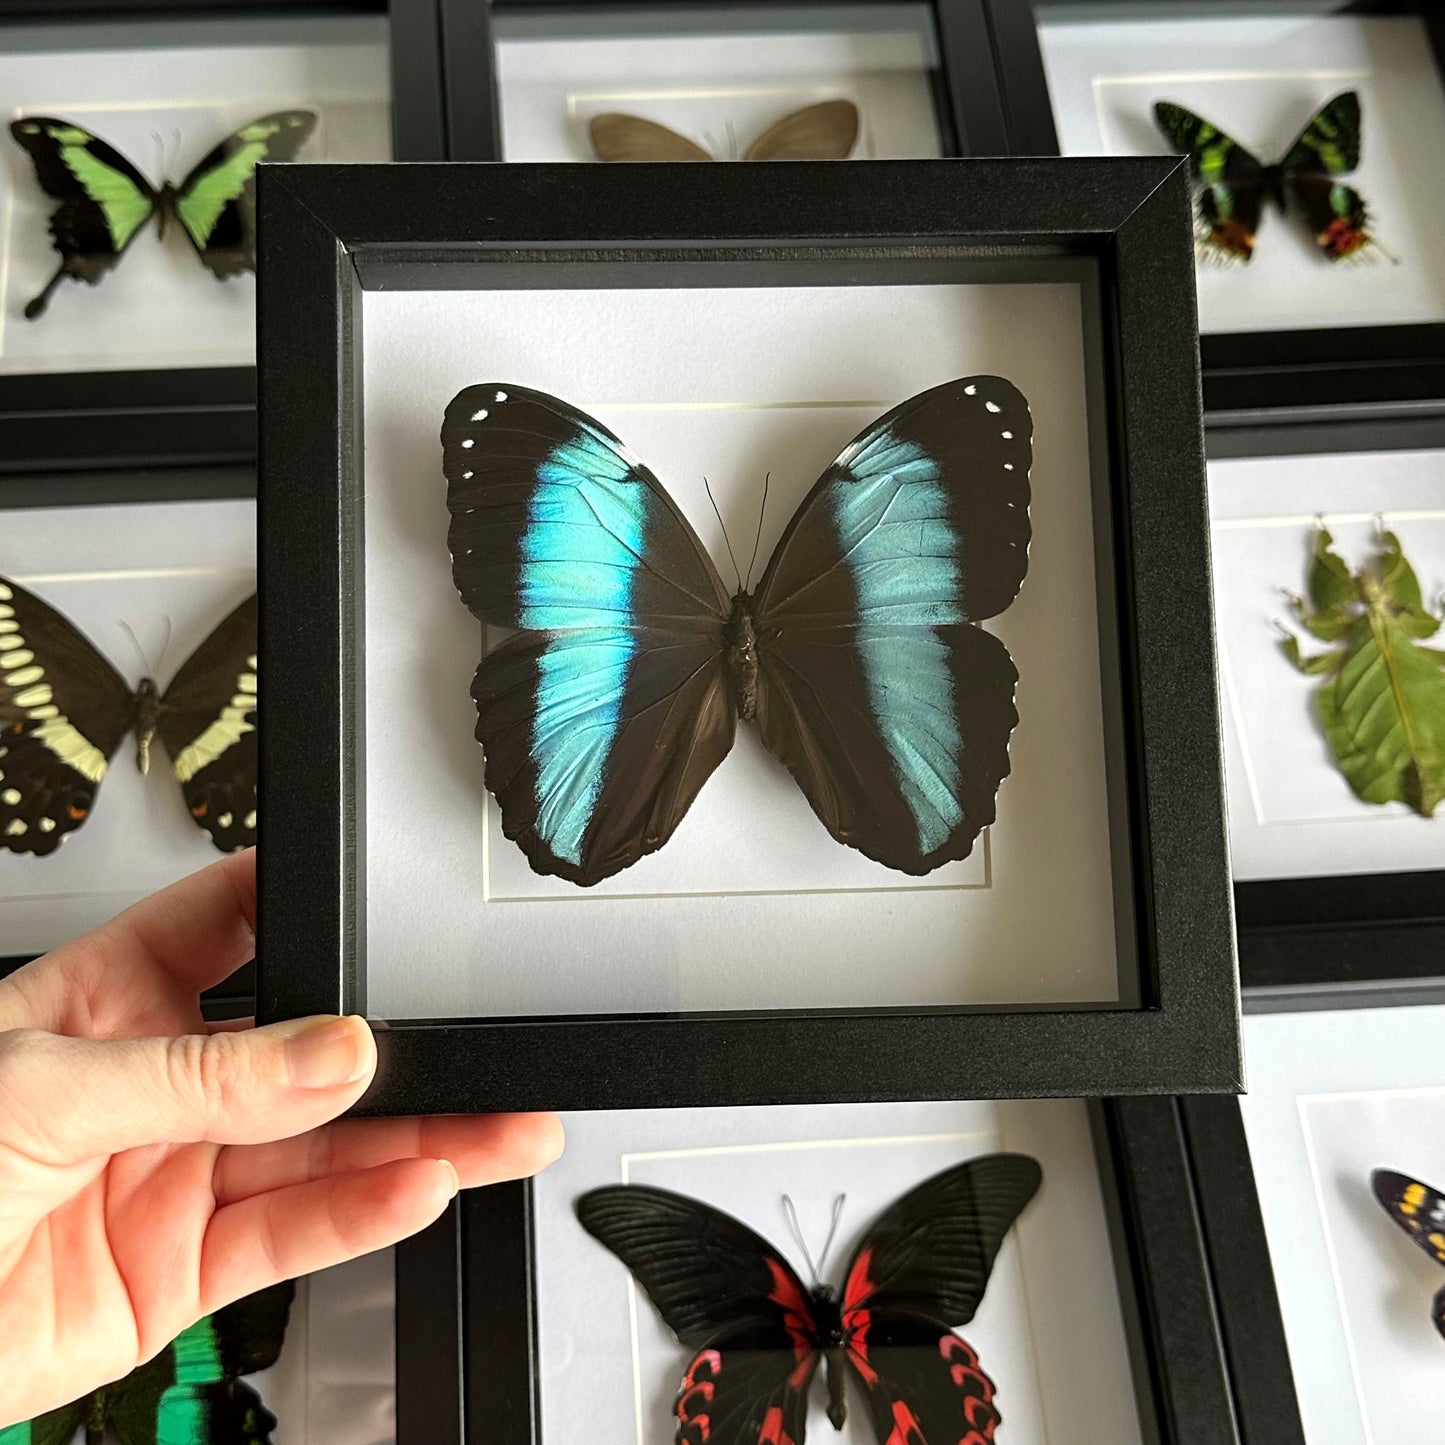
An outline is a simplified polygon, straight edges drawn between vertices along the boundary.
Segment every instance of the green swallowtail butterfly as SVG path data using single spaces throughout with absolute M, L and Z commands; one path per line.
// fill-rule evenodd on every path
M 102 1445 L 109 1435 L 124 1445 L 270 1445 L 276 1419 L 240 1376 L 269 1368 L 279 1357 L 295 1286 L 288 1280 L 229 1305 L 187 1328 L 156 1356 L 121 1379 L 59 1409 L 0 1430 L 0 1445 L 69 1445 L 82 1429 L 86 1445 Z
M 27 319 L 42 315 L 56 286 L 66 276 L 94 285 L 113 268 L 152 215 L 158 215 L 161 237 L 173 218 L 195 248 L 200 261 L 220 280 L 255 269 L 254 176 L 259 161 L 292 161 L 317 124 L 314 113 L 292 109 L 254 119 L 221 141 L 175 186 L 166 180 L 157 191 L 118 150 L 74 122 L 42 116 L 25 116 L 11 123 L 11 134 L 32 158 L 38 181 L 47 194 L 60 202 L 48 223 L 61 264 L 43 290 L 24 308 Z

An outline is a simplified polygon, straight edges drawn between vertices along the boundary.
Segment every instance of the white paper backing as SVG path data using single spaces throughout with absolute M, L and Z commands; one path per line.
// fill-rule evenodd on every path
M 1338 768 L 1317 716 L 1315 700 L 1323 679 L 1298 672 L 1281 649 L 1280 623 L 1298 636 L 1305 657 L 1330 651 L 1294 622 L 1283 589 L 1305 595 L 1318 518 L 1322 517 L 1352 570 L 1376 557 L 1376 517 L 1396 532 L 1432 609 L 1445 586 L 1445 454 L 1435 450 L 1218 460 L 1209 466 L 1217 640 L 1221 675 L 1232 861 L 1235 877 L 1242 880 L 1445 868 L 1445 823 L 1419 816 L 1403 803 L 1369 804 L 1356 797 Z
M 107 506 L 6 509 L 0 527 L 0 573 L 35 592 L 81 629 L 132 687 L 152 667 L 163 691 L 177 669 L 233 607 L 255 590 L 255 505 L 250 500 Z M 135 767 L 134 735 L 127 735 L 94 796 L 92 815 L 46 858 L 0 852 L 0 955 L 44 951 L 103 922 L 127 905 L 220 857 L 206 833 L 191 819 L 163 747 L 153 753 L 151 770 L 144 778 Z M 145 662 L 123 627 L 133 630 Z
M 392 1445 L 396 1437 L 395 1324 L 395 1251 L 387 1249 L 299 1280 L 281 1356 L 272 1369 L 245 1377 L 279 1421 L 272 1435 L 273 1445 Z
M 720 159 L 739 156 L 767 127 L 796 109 L 829 99 L 851 99 L 860 109 L 860 132 L 852 159 L 885 159 L 940 156 L 929 72 L 936 63 L 927 34 L 928 13 L 918 6 L 918 28 L 906 28 L 912 6 L 894 20 L 894 29 L 803 33 L 703 34 L 611 37 L 499 38 L 497 60 L 504 157 L 508 160 L 595 161 L 586 127 L 595 114 L 622 110 L 664 124 L 699 143 Z
M 1438 320 L 1445 316 L 1445 264 L 1438 239 L 1445 233 L 1445 189 L 1428 181 L 1445 146 L 1445 96 L 1421 19 L 1416 16 L 1226 16 L 1207 18 L 1051 23 L 1041 26 L 1040 36 L 1061 150 L 1064 155 L 1169 154 L 1170 148 L 1153 121 L 1154 102 L 1170 99 L 1221 127 L 1265 164 L 1280 160 L 1319 106 L 1341 90 L 1357 89 L 1362 105 L 1362 161 L 1349 180 L 1365 197 L 1376 235 L 1401 264 L 1332 264 L 1321 257 L 1306 226 L 1267 202 L 1253 259 L 1246 265 L 1198 268 L 1201 331 L 1224 332 Z
M 608 1183 L 647 1183 L 693 1195 L 737 1217 L 775 1245 L 808 1283 L 809 1272 L 790 1233 L 780 1198 L 793 1199 L 804 1236 L 816 1257 L 839 1192 L 847 1201 L 823 1277 L 837 1285 L 867 1225 L 914 1184 L 968 1158 L 1000 1150 L 1028 1153 L 1041 1162 L 1044 1183 L 1005 1240 L 976 1320 L 959 1329 L 997 1388 L 1001 1441 L 1032 1445 L 1123 1445 L 1140 1439 L 1113 1265 L 1085 1108 L 1077 1100 L 604 1112 L 567 1116 L 568 1150 L 535 1184 L 543 1440 L 605 1439 L 611 1445 L 671 1445 L 671 1405 L 688 1358 L 619 1261 L 580 1227 L 572 1210 L 582 1192 Z M 848 1426 L 836 1435 L 823 1412 L 826 1394 L 820 1374 L 812 1385 L 808 1437 L 848 1445 L 877 1445 L 860 1392 L 850 1382 Z
M 1078 293 L 1063 285 L 365 294 L 366 436 L 367 1009 L 376 1016 L 516 1014 L 744 1007 L 1117 1000 Z M 534 386 L 566 398 L 611 426 L 665 483 L 731 582 L 722 535 L 704 494 L 705 473 L 736 548 L 751 551 L 765 472 L 772 475 L 760 555 L 765 560 L 798 500 L 850 437 L 895 402 L 948 378 L 978 372 L 1008 375 L 1030 399 L 1036 428 L 1031 568 L 1018 599 L 988 627 L 1008 644 L 1021 677 L 1011 774 L 999 793 L 999 821 L 973 859 L 921 881 L 888 870 L 833 842 L 790 777 L 747 727 L 666 848 L 593 890 L 532 876 L 485 793 L 469 688 L 483 639 L 452 585 L 438 433 L 444 406 L 463 385 L 491 380 Z
M 1373 1168 L 1390 1168 L 1439 1187 L 1445 1184 L 1445 1066 L 1442 1062 L 1445 1006 L 1251 1015 L 1244 1024 L 1250 1090 L 1242 1105 L 1306 1437 L 1314 1445 L 1388 1445 L 1441 1440 L 1440 1401 L 1445 1395 L 1445 1345 L 1430 1321 L 1430 1299 L 1445 1281 L 1445 1273 L 1411 1242 L 1375 1200 L 1368 1179 Z
M 23 317 L 25 304 L 42 290 L 59 263 L 47 225 L 56 203 L 39 187 L 30 158 L 8 134 L 10 120 L 36 114 L 76 121 L 119 150 L 156 187 L 166 178 L 178 185 L 192 166 L 236 127 L 271 111 L 299 107 L 317 111 L 318 125 L 300 154 L 305 161 L 387 160 L 391 157 L 385 21 L 330 20 L 319 43 L 316 28 L 267 19 L 264 30 L 275 42 L 240 44 L 216 44 L 205 25 L 132 26 L 125 48 L 51 51 L 10 50 L 0 55 L 0 117 L 6 125 L 0 140 L 0 371 L 27 372 L 253 364 L 255 277 L 245 274 L 220 283 L 204 266 L 178 226 L 161 243 L 154 219 L 137 234 L 118 265 L 94 287 L 68 278 L 57 287 L 44 314 L 33 321 Z M 177 47 L 177 34 L 189 34 L 194 44 Z

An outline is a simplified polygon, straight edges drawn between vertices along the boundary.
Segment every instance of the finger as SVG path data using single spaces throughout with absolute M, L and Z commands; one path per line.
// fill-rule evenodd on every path
M 450 1160 L 464 1189 L 528 1176 L 545 1168 L 561 1154 L 563 1139 L 561 1122 L 552 1114 L 502 1114 L 498 1115 L 340 1120 L 303 1136 L 259 1145 L 231 1147 L 220 1153 L 211 1185 L 218 1208 L 261 1193 L 404 1159 L 425 1158 Z
M 210 1221 L 202 1246 L 200 1268 L 201 1307 L 206 1312 L 277 1281 L 320 1270 L 398 1242 L 436 1220 L 456 1191 L 457 1175 L 446 1160 L 409 1159 L 300 1184 L 256 1196 L 218 1209 Z
M 335 1118 L 362 1095 L 375 1069 L 376 1053 L 370 1030 L 362 1019 L 323 1016 L 280 1023 L 248 1031 L 123 1040 L 68 1038 L 30 1029 L 0 1034 L 0 1139 L 39 1161 L 63 1166 L 145 1145 L 194 1143 L 257 1143 L 301 1134 Z
M 145 1007 L 167 1003 L 156 991 L 157 974 L 173 993 L 170 1002 L 193 996 L 225 978 L 254 954 L 255 886 L 254 849 L 223 859 L 138 903 L 101 927 L 44 955 L 0 984 L 0 1028 L 33 1027 L 98 1036 L 133 1035 L 147 1031 Z

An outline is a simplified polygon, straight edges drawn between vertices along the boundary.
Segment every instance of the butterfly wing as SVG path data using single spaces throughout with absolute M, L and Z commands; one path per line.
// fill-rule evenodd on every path
M 777 1445 L 804 1440 L 808 1386 L 819 1360 L 818 1332 L 806 1290 L 791 1267 L 760 1236 L 731 1216 L 686 1196 L 644 1186 L 612 1186 L 591 1191 L 576 1202 L 579 1222 L 624 1263 L 683 1345 L 693 1351 L 675 1406 L 678 1445 Z
M 61 267 L 48 287 L 26 307 L 25 315 L 32 320 L 43 312 L 56 281 L 64 274 L 94 285 L 113 266 L 156 207 L 157 195 L 148 182 L 122 154 L 83 127 L 69 121 L 43 116 L 25 116 L 10 123 L 11 136 L 29 154 L 42 190 L 61 203 L 52 214 L 49 223 L 54 248 L 61 256 Z
M 1196 250 L 1201 259 L 1222 262 L 1247 262 L 1251 259 L 1266 191 L 1264 168 L 1257 158 L 1216 126 L 1184 107 L 1170 102 L 1157 102 L 1154 111 L 1156 123 L 1174 149 L 1188 157 L 1196 192 Z
M 721 632 L 730 602 L 715 569 L 685 518 L 652 474 L 600 423 L 555 397 L 506 383 L 469 387 L 450 403 L 442 429 L 454 579 L 463 601 L 482 622 L 521 631 L 481 659 L 473 684 L 488 787 L 501 806 L 504 834 L 524 848 L 534 870 L 589 887 L 663 845 L 733 741 L 735 718 L 725 674 Z
M 756 601 L 759 666 L 757 716 L 764 744 L 789 767 L 832 836 L 890 867 L 918 875 L 968 854 L 981 830 L 995 819 L 995 791 L 1009 770 L 1008 741 L 1017 720 L 1013 697 L 1017 674 L 1002 642 L 973 624 L 1003 610 L 1016 594 L 1027 567 L 1031 419 L 1023 395 L 1001 378 L 980 376 L 946 383 L 903 402 L 860 434 L 828 468 L 795 514 L 759 586 Z
M 188 173 L 177 190 L 173 204 L 178 221 L 206 267 L 220 280 L 255 270 L 255 221 L 254 178 L 257 165 L 262 161 L 279 162 L 292 161 L 316 127 L 316 114 L 303 110 L 286 110 L 254 119 L 221 141 Z
M 76 1435 L 85 1426 L 90 1400 L 86 1399 L 48 1412 L 31 1420 L 0 1428 L 0 1445 L 71 1445 Z
M 859 126 L 858 109 L 851 101 L 839 99 L 808 106 L 783 117 L 762 133 L 747 150 L 744 160 L 839 160 L 848 158 L 856 144 Z
M 993 1403 L 994 1388 L 971 1348 L 951 1331 L 973 1319 L 1005 1235 L 1042 1181 L 1040 1166 L 1027 1155 L 995 1154 L 970 1161 L 926 1180 L 891 1206 L 866 1234 L 849 1267 L 842 1304 L 847 1359 L 863 1386 L 880 1440 L 916 1445 L 939 1440 L 984 1445 L 992 1439 L 1000 1417 Z
M 1367 207 L 1360 192 L 1336 179 L 1359 166 L 1361 137 L 1361 110 L 1357 92 L 1347 91 L 1332 98 L 1310 119 L 1281 162 L 1285 188 L 1291 202 L 1298 208 L 1325 257 L 1333 261 L 1360 257 L 1376 242 L 1370 233 Z
M 96 790 L 119 743 L 132 724 L 132 691 L 93 645 L 59 612 L 18 584 L 0 579 L 0 844 L 17 853 L 47 855 L 88 816 Z
M 181 667 L 161 700 L 157 728 L 193 817 L 223 853 L 255 844 L 258 732 L 257 601 L 254 593 L 225 618 Z
M 628 113 L 607 113 L 593 116 L 589 123 L 589 132 L 594 151 L 600 160 L 632 162 L 651 161 L 711 161 L 715 159 L 708 151 L 667 126 Z
M 106 1392 L 110 1427 L 121 1445 L 270 1445 L 276 1420 L 257 1395 L 239 1376 L 270 1367 L 279 1357 L 295 1286 L 288 1280 L 236 1302 L 193 1324 L 164 1350 Z
M 1372 1173 L 1371 1184 L 1376 1197 L 1390 1216 L 1421 1248 L 1441 1265 L 1445 1265 L 1445 1195 L 1410 1177 L 1388 1170 L 1377 1170 Z M 1445 1287 L 1435 1294 L 1432 1304 L 1432 1319 L 1437 1330 L 1445 1336 Z

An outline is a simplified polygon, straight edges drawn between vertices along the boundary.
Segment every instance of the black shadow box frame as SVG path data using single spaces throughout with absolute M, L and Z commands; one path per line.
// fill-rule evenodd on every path
M 517 285 L 684 285 L 726 274 L 744 285 L 853 280 L 850 257 L 915 280 L 920 249 L 954 279 L 1035 279 L 1066 263 L 1098 285 L 1098 431 L 1109 447 L 1096 530 L 1107 731 L 1115 733 L 1114 880 L 1131 880 L 1116 914 L 1128 1003 L 1100 1007 L 848 1009 L 377 1021 L 381 1068 L 360 1112 L 385 1113 L 1061 1095 L 1237 1090 L 1242 1082 L 1212 654 L 1195 644 L 1210 603 L 1185 172 L 1177 159 L 851 163 L 846 191 L 820 165 L 579 167 L 575 165 L 274 167 L 261 174 L 261 646 L 277 705 L 263 738 L 258 1014 L 264 1021 L 328 1011 L 366 1011 L 361 656 L 357 608 L 362 578 L 363 293 Z
M 0 474 L 142 468 L 255 466 L 255 367 L 203 366 L 111 371 L 0 374 Z M 447 150 L 442 103 L 440 32 L 432 0 L 149 0 L 110 5 L 98 0 L 0 0 L 0 48 L 8 25 L 85 27 L 139 21 L 263 18 L 270 16 L 387 15 L 389 25 L 392 141 L 394 158 L 420 161 L 444 159 Z
M 521 15 L 577 21 L 606 10 L 687 26 L 694 12 L 722 7 L 697 0 L 549 0 L 440 0 L 447 85 L 447 120 L 451 160 L 503 160 L 495 47 L 497 19 Z M 944 154 L 951 157 L 1007 155 L 1008 139 L 984 0 L 922 0 L 931 15 L 939 65 L 935 78 L 934 107 Z M 801 14 L 820 9 L 812 0 L 765 0 L 759 8 L 784 16 L 791 10 Z M 873 9 L 917 3 L 907 0 L 874 0 Z
M 1239 962 L 1245 1012 L 1445 1001 L 1445 869 L 1422 869 L 1417 871 L 1237 881 L 1234 886 Z M 1206 426 L 1206 446 L 1211 459 L 1269 456 L 1445 449 L 1445 405 L 1401 415 L 1381 414 L 1365 420 L 1346 412 L 1289 421 L 1265 417 L 1247 425 Z
M 104 470 L 50 474 L 7 474 L 0 467 L 0 517 L 8 509 L 34 507 L 75 507 L 242 499 L 256 496 L 255 465 L 245 466 L 143 470 L 120 472 Z M 226 1007 L 228 1017 L 246 1016 L 254 1011 L 255 965 L 250 961 L 225 980 L 206 991 L 202 998 L 207 1008 Z M 0 955 L 0 978 L 30 961 L 33 954 Z
M 1270 1278 L 1268 1252 L 1237 1104 L 1232 1098 L 1092 1100 L 1089 1113 L 1144 1440 L 1161 1445 L 1304 1445 L 1277 1301 L 1259 1282 Z M 427 1257 L 426 1301 L 417 1300 L 415 1353 L 429 1350 L 430 1388 L 427 1424 L 438 1434 L 400 1432 L 398 1444 L 455 1438 L 476 1445 L 550 1445 L 542 1437 L 532 1184 L 519 1182 L 464 1192 L 414 1249 Z
M 1250 424 L 1265 412 L 1291 415 L 1352 412 L 1362 415 L 1391 410 L 1405 414 L 1445 397 L 1445 321 L 1404 324 L 1207 334 L 1201 337 L 1204 407 L 1209 425 Z M 1049 0 L 986 0 L 1011 155 L 1058 156 L 1059 143 L 1038 37 L 1038 10 L 1049 7 Z M 1428 0 L 1294 0 L 1287 4 L 1261 0 L 1258 5 L 1233 7 L 1239 13 L 1419 15 L 1427 31 L 1436 66 L 1445 87 L 1445 11 Z M 1147 5 L 1122 6 L 1115 0 L 1069 0 L 1055 9 L 1135 18 L 1203 13 L 1211 7 L 1200 0 L 1150 0 Z

